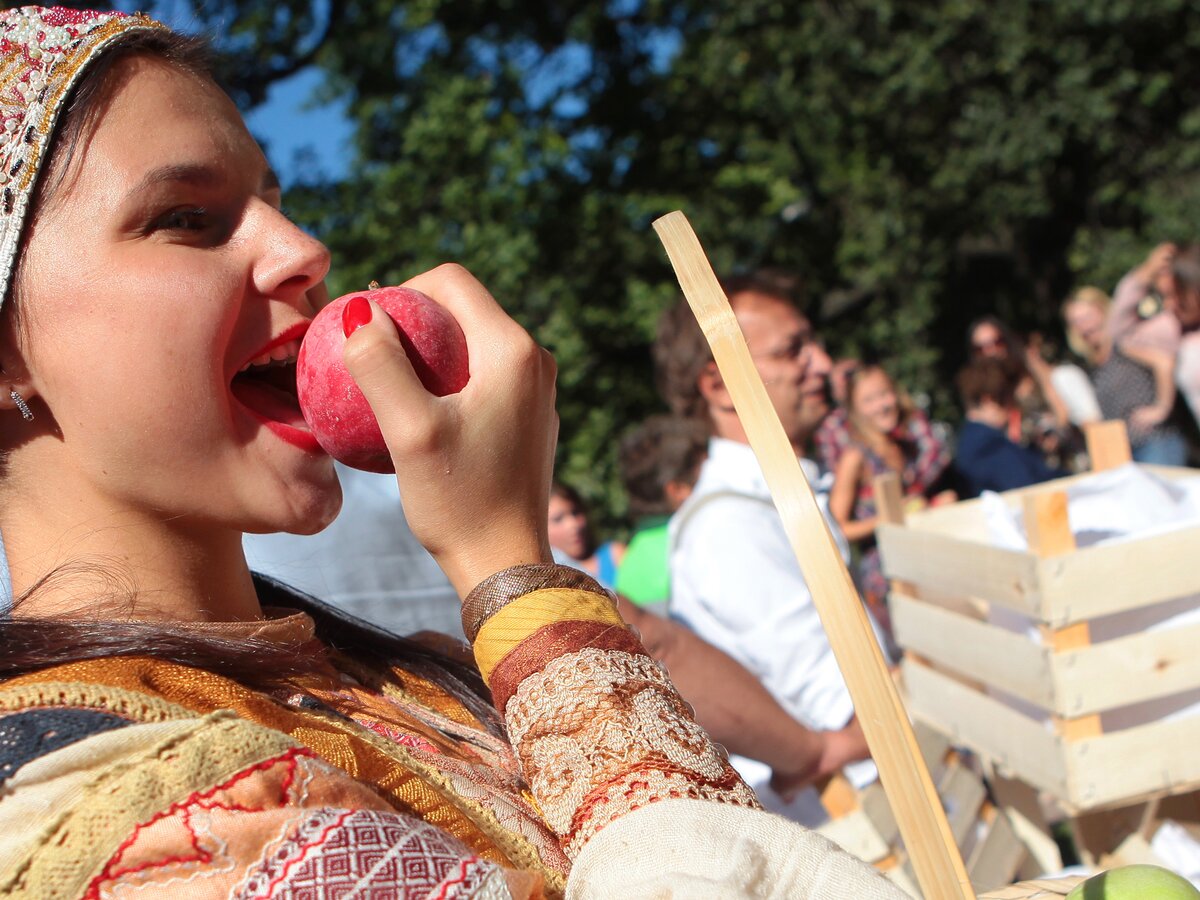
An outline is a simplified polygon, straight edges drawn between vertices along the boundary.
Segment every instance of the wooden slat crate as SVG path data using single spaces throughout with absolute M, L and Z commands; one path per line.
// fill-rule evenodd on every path
M 951 831 L 966 864 L 967 872 L 976 888 L 992 887 L 1014 880 L 1020 873 L 1050 871 L 1062 868 L 1057 848 L 1041 831 L 1024 828 L 1018 818 L 992 804 L 982 780 L 965 762 L 942 734 L 918 722 L 913 728 L 945 811 Z M 877 782 L 858 792 L 843 777 L 835 778 L 822 793 L 822 801 L 832 819 L 816 830 L 849 852 L 876 866 L 911 896 L 919 896 L 916 879 L 907 858 L 898 829 L 881 785 Z
M 1200 688 L 1200 624 L 1133 634 L 1093 644 L 1089 625 L 1099 617 L 1186 598 L 1200 591 L 1200 527 L 1190 527 L 1115 544 L 1076 549 L 1068 526 L 1065 487 L 1096 476 L 1089 474 L 1005 494 L 1007 502 L 1022 509 L 1031 550 L 1019 551 L 990 546 L 979 501 L 968 501 L 911 514 L 903 524 L 880 524 L 878 536 L 886 573 L 899 584 L 891 598 L 891 615 L 898 642 L 904 649 L 903 677 L 909 714 L 991 761 L 998 769 L 1050 794 L 1071 814 L 1128 805 L 1149 798 L 1182 793 L 1200 787 L 1200 714 L 1105 732 L 1106 713 L 1121 707 L 1150 703 Z M 988 622 L 988 609 L 1002 608 L 1029 618 L 1038 638 Z M 1190 470 L 1155 467 L 1152 471 L 1168 479 L 1197 478 Z

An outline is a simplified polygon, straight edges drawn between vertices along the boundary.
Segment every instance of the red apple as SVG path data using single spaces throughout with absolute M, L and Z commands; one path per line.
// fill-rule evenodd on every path
M 304 418 L 320 446 L 334 458 L 354 468 L 385 474 L 395 470 L 373 411 L 344 364 L 342 356 L 345 340 L 342 323 L 342 310 L 353 297 L 364 297 L 376 302 L 396 324 L 404 350 L 422 384 L 434 395 L 443 396 L 461 391 L 469 379 L 468 351 L 463 331 L 451 314 L 427 295 L 406 287 L 373 287 L 369 291 L 350 293 L 330 303 L 317 314 L 305 336 L 298 355 L 296 374 L 298 398 Z

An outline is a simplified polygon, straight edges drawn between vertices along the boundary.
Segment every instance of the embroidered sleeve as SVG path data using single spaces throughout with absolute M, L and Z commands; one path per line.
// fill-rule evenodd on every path
M 510 601 L 491 603 L 484 617 L 468 597 L 466 616 L 482 621 L 473 640 L 477 663 L 508 726 L 509 735 L 547 824 L 559 837 L 566 853 L 573 859 L 594 834 L 620 817 L 656 801 L 671 798 L 689 798 L 757 808 L 757 800 L 694 719 L 659 664 L 648 656 L 636 635 L 621 621 L 611 597 L 593 581 L 584 586 L 574 571 L 572 587 L 550 587 L 543 571 L 536 589 L 525 593 L 509 588 Z
M 0 716 L 0 785 L 0 832 L 4 863 L 0 871 L 0 895 L 29 898 L 56 896 L 99 898 L 136 892 L 138 897 L 223 896 L 250 898 L 285 896 L 370 896 L 470 898 L 476 900 L 541 896 L 539 878 L 479 857 L 458 840 L 433 825 L 394 810 L 377 793 L 276 731 L 255 725 L 224 711 L 201 717 L 163 703 L 162 722 L 136 722 L 113 710 L 61 707 L 12 710 Z

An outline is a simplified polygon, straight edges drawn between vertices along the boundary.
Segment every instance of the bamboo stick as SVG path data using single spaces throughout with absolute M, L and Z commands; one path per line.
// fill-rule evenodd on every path
M 687 299 L 713 351 L 716 362 L 765 477 L 848 688 L 926 900 L 973 900 L 975 896 L 905 711 L 848 572 L 752 360 L 734 314 L 685 215 L 677 210 L 653 222 Z

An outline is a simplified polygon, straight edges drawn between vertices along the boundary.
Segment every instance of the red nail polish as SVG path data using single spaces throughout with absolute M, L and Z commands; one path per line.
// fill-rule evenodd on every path
M 363 297 L 357 296 L 350 299 L 343 308 L 342 321 L 344 335 L 348 338 L 359 328 L 370 322 L 372 317 L 372 311 L 369 301 Z

